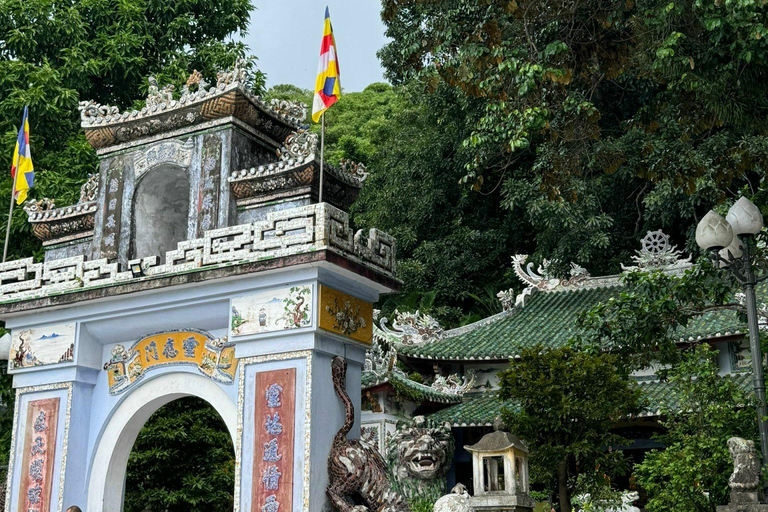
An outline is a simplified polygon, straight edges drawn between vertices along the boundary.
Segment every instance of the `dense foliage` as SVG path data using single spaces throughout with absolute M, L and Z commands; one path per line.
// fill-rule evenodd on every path
M 140 432 L 129 458 L 126 481 L 125 512 L 231 512 L 233 505 L 235 455 L 231 437 L 222 419 L 211 405 L 198 398 L 182 398 L 165 405 L 152 415 Z
M 457 115 L 469 126 L 457 144 L 456 158 L 465 171 L 462 181 L 482 192 L 499 194 L 510 215 L 527 219 L 541 255 L 558 258 L 563 266 L 572 259 L 600 271 L 615 270 L 647 228 L 663 228 L 679 240 L 691 235 L 696 216 L 749 182 L 755 186 L 764 178 L 768 153 L 766 117 L 768 102 L 762 89 L 768 75 L 764 21 L 768 12 L 768 4 L 746 0 L 724 2 L 633 0 L 384 0 L 383 14 L 391 42 L 379 53 L 393 84 L 419 84 L 427 97 L 442 96 L 448 87 L 458 99 L 435 115 L 447 119 Z
M 621 369 L 618 356 L 606 353 L 593 353 L 575 350 L 569 347 L 548 350 L 539 346 L 523 350 L 518 359 L 500 374 L 500 396 L 518 403 L 519 407 L 511 407 L 503 413 L 508 428 L 532 447 L 531 460 L 536 462 L 534 478 L 557 489 L 561 512 L 569 512 L 579 474 L 600 475 L 626 469 L 621 452 L 604 448 L 623 444 L 627 442 L 611 432 L 616 422 L 640 411 L 640 391 Z
M 727 503 L 729 494 L 728 481 L 732 468 L 732 460 L 725 441 L 734 436 L 757 439 L 757 425 L 751 396 L 738 386 L 731 378 L 718 375 L 718 368 L 714 360 L 715 353 L 705 344 L 686 354 L 681 362 L 666 373 L 666 377 L 678 392 L 678 400 L 683 410 L 662 410 L 662 423 L 667 432 L 658 438 L 667 448 L 649 453 L 641 464 L 635 467 L 638 482 L 650 497 L 645 509 L 651 512 L 665 512 L 671 510 L 683 512 L 715 511 L 716 506 Z
M 583 329 L 573 342 L 581 350 L 601 351 L 605 350 L 621 356 L 621 365 L 628 371 L 642 370 L 654 363 L 673 364 L 678 362 L 681 354 L 678 346 L 680 331 L 704 314 L 718 310 L 731 309 L 743 313 L 743 305 L 733 299 L 734 288 L 726 272 L 715 269 L 709 261 L 704 260 L 681 275 L 677 275 L 660 271 L 637 271 L 624 274 L 622 290 L 617 296 L 598 304 L 581 317 L 580 322 Z

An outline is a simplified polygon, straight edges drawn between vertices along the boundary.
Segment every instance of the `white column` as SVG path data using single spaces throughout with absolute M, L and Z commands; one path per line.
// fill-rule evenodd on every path
M 474 495 L 477 496 L 485 494 L 485 487 L 483 465 L 484 463 L 480 454 L 476 453 L 472 453 L 473 461 L 473 473 Z
M 515 461 L 514 451 L 510 450 L 504 454 L 505 462 L 505 489 L 508 493 L 513 495 L 517 493 L 517 484 L 515 476 L 516 460 Z

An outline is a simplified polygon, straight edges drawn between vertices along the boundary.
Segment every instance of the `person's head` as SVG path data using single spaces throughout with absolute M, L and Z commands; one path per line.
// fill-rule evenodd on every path
M 68 512 L 82 512 L 82 510 L 77 506 L 71 506 L 65 511 Z

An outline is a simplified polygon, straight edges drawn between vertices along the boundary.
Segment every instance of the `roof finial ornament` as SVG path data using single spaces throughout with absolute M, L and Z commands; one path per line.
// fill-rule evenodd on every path
M 692 257 L 683 258 L 681 251 L 671 244 L 669 236 L 660 229 L 655 231 L 648 231 L 646 235 L 641 241 L 641 250 L 636 251 L 636 255 L 632 258 L 636 265 L 627 267 L 622 264 L 623 271 L 642 270 L 680 270 L 690 266 Z
M 417 310 L 416 312 L 402 312 L 395 310 L 395 319 L 392 324 L 392 329 L 387 328 L 388 318 L 382 318 L 380 322 L 380 327 L 378 333 L 398 344 L 409 346 L 426 344 L 445 338 L 445 332 L 439 322 L 431 316 Z

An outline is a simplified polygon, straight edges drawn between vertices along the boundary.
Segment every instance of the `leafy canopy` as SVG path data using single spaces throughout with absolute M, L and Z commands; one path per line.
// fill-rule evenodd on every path
M 768 98 L 761 92 L 768 76 L 765 29 L 768 3 L 745 0 L 706 3 L 700 0 L 384 0 L 383 15 L 391 41 L 379 54 L 393 84 L 420 88 L 426 96 L 441 96 L 447 87 L 458 96 L 452 108 L 442 111 L 443 118 L 461 117 L 469 129 L 461 134 L 454 158 L 463 171 L 461 181 L 483 193 L 501 193 L 503 206 L 530 223 L 529 236 L 535 237 L 539 255 L 558 259 L 565 274 L 568 261 L 576 261 L 600 272 L 615 272 L 647 229 L 663 228 L 675 238 L 692 240 L 692 227 L 703 212 L 749 182 L 755 187 L 764 180 L 768 153 Z
M 650 452 L 634 470 L 639 484 L 647 492 L 649 499 L 645 509 L 650 512 L 665 512 L 671 510 L 682 512 L 714 511 L 717 505 L 727 504 L 729 495 L 728 480 L 733 467 L 726 443 L 730 437 L 758 438 L 756 421 L 752 396 L 738 386 L 732 377 L 721 376 L 715 360 L 717 353 L 706 345 L 700 345 L 684 355 L 682 361 L 663 375 L 677 391 L 677 399 L 682 410 L 670 410 L 668 405 L 662 412 L 661 424 L 667 431 L 658 438 L 667 448 Z
M 571 501 L 579 474 L 608 474 L 625 468 L 622 453 L 609 447 L 626 444 L 625 440 L 611 431 L 618 422 L 641 410 L 640 390 L 621 369 L 618 356 L 608 353 L 591 353 L 567 347 L 552 349 L 535 347 L 523 350 L 518 359 L 511 362 L 509 368 L 500 373 L 500 396 L 520 405 L 504 410 L 503 417 L 510 431 L 532 446 L 531 460 L 536 461 L 534 479 L 557 488 L 561 511 L 570 511 Z

